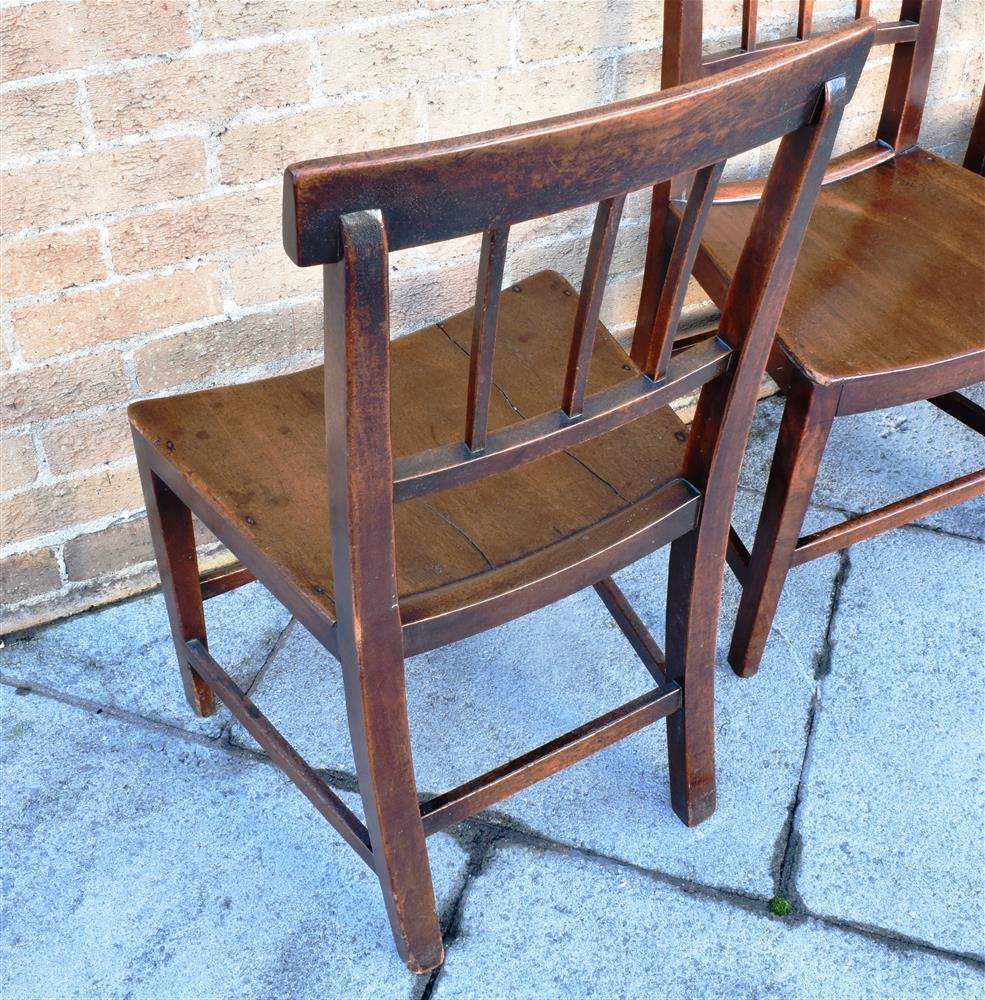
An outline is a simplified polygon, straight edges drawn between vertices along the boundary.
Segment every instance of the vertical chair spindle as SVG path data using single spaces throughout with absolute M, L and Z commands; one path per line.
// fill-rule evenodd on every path
M 484 450 L 486 440 L 490 392 L 492 383 L 495 336 L 502 286 L 509 227 L 485 230 L 483 237 L 478 275 L 471 347 L 465 435 L 465 442 L 472 453 Z
M 797 37 L 803 40 L 810 36 L 812 29 L 814 0 L 799 0 L 797 30 Z
M 563 410 L 570 417 L 578 417 L 582 412 L 589 368 L 605 285 L 625 198 L 625 194 L 600 202 L 585 266 L 566 372 L 562 403 Z
M 747 51 L 753 51 L 756 47 L 758 0 L 743 0 L 741 47 Z
M 633 358 L 648 377 L 657 381 L 664 376 L 673 346 L 673 336 L 677 327 L 689 280 L 700 241 L 700 236 L 713 201 L 715 192 L 724 167 L 724 161 L 703 168 L 695 174 L 685 209 L 668 258 L 662 286 L 655 308 L 647 302 L 645 292 L 641 300 L 633 348 Z M 664 239 L 665 222 L 657 233 L 651 226 L 651 239 Z M 652 312 L 652 319 L 644 310 L 645 302 Z

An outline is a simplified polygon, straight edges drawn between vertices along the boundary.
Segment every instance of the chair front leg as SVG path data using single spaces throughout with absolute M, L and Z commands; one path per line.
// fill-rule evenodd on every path
M 391 639 L 362 632 L 362 640 L 355 643 L 355 652 L 342 656 L 348 717 L 359 785 L 377 871 L 396 946 L 412 972 L 428 972 L 443 962 L 443 944 L 414 773 L 406 699 L 404 662 L 399 631 Z
M 754 675 L 759 667 L 787 574 L 789 570 L 837 408 L 838 391 L 816 386 L 798 377 L 792 382 L 787 397 L 750 560 L 742 579 L 743 589 L 730 646 L 728 660 L 736 674 L 745 677 Z
M 189 663 L 183 647 L 188 640 L 197 639 L 207 646 L 206 627 L 192 517 L 188 508 L 150 469 L 147 443 L 135 431 L 134 440 L 139 472 L 151 536 L 186 698 L 197 716 L 204 717 L 214 714 L 218 706 L 213 690 Z

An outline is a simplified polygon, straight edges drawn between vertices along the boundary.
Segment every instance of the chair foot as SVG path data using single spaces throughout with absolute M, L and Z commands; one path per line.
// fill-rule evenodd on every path
M 717 803 L 717 795 L 714 781 L 709 788 L 681 789 L 672 783 L 671 790 L 671 801 L 674 811 L 683 822 L 689 827 L 694 827 L 708 819 L 715 812 Z
M 727 658 L 729 664 L 735 674 L 742 678 L 748 678 L 754 676 L 758 671 L 764 653 L 767 636 L 750 636 L 742 634 L 737 624 L 731 643 Z

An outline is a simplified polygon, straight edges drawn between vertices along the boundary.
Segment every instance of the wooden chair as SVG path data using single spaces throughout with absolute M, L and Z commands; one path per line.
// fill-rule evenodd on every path
M 985 194 L 983 179 L 915 146 L 930 74 L 941 0 L 903 0 L 899 21 L 879 25 L 873 44 L 894 46 L 885 99 L 875 141 L 832 160 L 805 239 L 798 271 L 791 287 L 768 370 L 787 398 L 752 553 L 732 530 L 728 560 L 744 589 L 728 656 L 735 672 L 746 677 L 757 671 L 788 569 L 957 502 L 985 493 L 984 469 L 801 538 L 802 523 L 834 418 L 925 399 L 973 429 L 985 434 L 985 411 L 956 391 L 985 379 L 985 276 L 981 243 Z M 800 0 L 796 36 L 756 47 L 756 1 L 743 0 L 742 48 L 702 55 L 702 4 L 696 0 L 670 0 L 665 4 L 663 87 L 703 79 L 778 51 L 796 50 L 811 33 L 813 0 Z M 720 185 L 693 272 L 717 305 L 724 304 L 762 189 L 761 181 Z M 859 0 L 855 16 L 864 16 L 869 3 Z M 659 262 L 647 271 L 659 275 Z
M 587 112 L 466 138 L 297 164 L 286 170 L 284 220 L 286 252 L 301 266 L 324 265 L 325 368 L 135 404 L 129 412 L 162 584 L 187 697 L 198 714 L 209 714 L 219 698 L 379 877 L 398 950 L 413 970 L 432 969 L 444 954 L 424 838 L 659 719 L 667 717 L 672 806 L 689 825 L 710 816 L 715 804 L 713 678 L 716 622 L 731 504 L 760 381 L 793 265 L 847 95 L 853 91 L 872 39 L 867 23 L 695 86 Z M 593 584 L 655 680 L 655 690 L 464 784 L 419 803 L 413 768 L 403 658 L 490 628 Z M 209 654 L 202 600 L 255 578 L 261 581 L 341 662 L 365 825 L 344 805 Z M 782 136 L 782 142 L 715 338 L 671 357 L 671 345 L 702 225 L 725 158 Z M 647 300 L 651 335 L 645 355 L 634 364 L 597 319 L 625 193 L 694 171 L 690 209 L 666 246 L 663 291 Z M 477 232 L 484 232 L 475 309 L 391 343 L 388 328 L 387 252 Z M 501 292 L 508 232 L 516 222 L 599 201 L 580 294 L 555 273 L 538 273 Z M 610 577 L 613 572 L 671 542 L 671 576 L 664 656 Z M 240 567 L 200 579 L 192 530 L 192 511 L 238 556 Z M 668 403 L 697 386 L 704 387 L 690 438 Z

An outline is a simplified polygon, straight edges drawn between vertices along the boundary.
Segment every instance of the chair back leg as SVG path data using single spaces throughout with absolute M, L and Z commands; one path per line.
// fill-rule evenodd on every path
M 721 585 L 721 571 L 713 565 L 706 574 L 698 561 L 702 546 L 699 528 L 672 542 L 669 561 L 665 643 L 667 677 L 681 686 L 682 706 L 666 719 L 671 803 L 676 814 L 689 826 L 695 826 L 712 815 L 716 807 L 714 690 L 715 653 L 718 610 L 717 590 Z
M 197 716 L 204 717 L 212 715 L 218 707 L 213 691 L 202 677 L 193 669 L 184 653 L 185 642 L 197 638 L 207 647 L 206 627 L 192 517 L 188 508 L 150 469 L 144 438 L 134 432 L 134 443 L 151 536 L 186 698 Z
M 788 391 L 754 543 L 742 584 L 742 594 L 730 646 L 728 661 L 739 676 L 752 676 L 758 669 L 787 574 L 791 566 L 805 516 L 837 408 L 838 393 L 812 384 L 794 376 Z
M 354 642 L 345 642 L 341 655 L 349 726 L 361 796 L 376 869 L 398 952 L 413 972 L 427 972 L 443 962 L 443 942 L 438 917 L 413 764 L 406 696 L 402 639 L 398 624 L 395 630 L 355 630 Z

